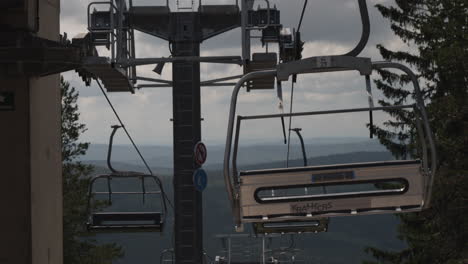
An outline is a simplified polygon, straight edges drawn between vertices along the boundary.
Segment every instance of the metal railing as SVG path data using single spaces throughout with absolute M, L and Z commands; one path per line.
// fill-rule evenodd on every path
M 87 8 L 87 24 L 88 31 L 92 34 L 109 34 L 108 47 L 110 51 L 110 60 L 112 64 L 118 64 L 125 72 L 127 77 L 135 84 L 136 70 L 136 65 L 120 65 L 119 63 L 122 61 L 135 58 L 135 40 L 134 29 L 125 25 L 125 18 L 127 11 L 133 7 L 133 1 L 129 0 L 129 9 L 127 8 L 125 0 L 111 0 L 109 1 L 105 1 L 91 2 Z M 105 27 L 100 28 L 93 25 L 92 11 L 91 9 L 96 6 L 102 6 L 107 4 L 109 7 L 109 25 Z

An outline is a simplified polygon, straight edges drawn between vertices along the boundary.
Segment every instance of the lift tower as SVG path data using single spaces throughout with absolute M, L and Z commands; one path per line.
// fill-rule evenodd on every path
M 200 71 L 200 62 L 174 62 L 173 67 L 173 122 L 174 174 L 173 182 L 174 186 L 175 220 L 174 227 L 176 263 L 202 263 L 203 243 L 202 232 L 203 228 L 202 203 L 202 194 L 194 188 L 192 175 L 198 166 L 193 163 L 193 151 L 195 144 L 201 140 Z M 172 18 L 173 28 L 173 37 L 172 44 L 174 56 L 199 56 L 201 28 L 198 13 L 193 12 L 187 13 L 176 13 Z
M 201 140 L 200 72 L 200 46 L 201 42 L 229 30 L 240 26 L 240 12 L 237 5 L 199 5 L 198 11 L 180 12 L 171 12 L 169 7 L 152 7 L 136 6 L 130 9 L 130 19 L 131 27 L 135 29 L 169 41 L 173 58 L 173 129 L 174 159 L 174 190 L 175 222 L 174 227 L 176 263 L 203 263 L 203 240 L 202 193 L 194 189 L 193 174 L 200 167 L 194 162 L 193 153 L 196 143 Z M 222 57 L 218 57 L 209 62 L 224 62 Z

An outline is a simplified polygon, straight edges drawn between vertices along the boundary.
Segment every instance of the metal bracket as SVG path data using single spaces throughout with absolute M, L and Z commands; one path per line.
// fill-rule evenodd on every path
M 287 81 L 291 75 L 297 74 L 312 73 L 355 70 L 359 71 L 361 75 L 370 75 L 372 72 L 372 64 L 370 58 L 366 58 L 347 56 L 321 56 L 317 57 L 312 57 L 296 61 L 279 64 L 277 67 L 277 77 L 279 81 Z

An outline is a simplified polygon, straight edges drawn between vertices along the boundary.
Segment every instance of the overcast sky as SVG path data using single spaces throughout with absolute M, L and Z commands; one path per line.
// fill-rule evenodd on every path
M 303 56 L 335 55 L 350 51 L 359 40 L 361 31 L 360 18 L 356 0 L 314 0 L 309 2 L 302 28 L 302 36 L 306 42 Z M 139 144 L 172 144 L 172 101 L 171 90 L 167 88 L 149 88 L 138 90 L 133 96 L 129 93 L 110 94 L 111 99 L 131 133 Z M 354 71 L 346 73 L 328 73 L 299 76 L 295 89 L 294 111 L 307 111 L 357 107 L 367 107 L 367 96 L 365 92 L 364 78 Z M 80 91 L 79 105 L 81 113 L 81 121 L 87 125 L 88 131 L 82 136 L 83 140 L 95 143 L 107 143 L 110 127 L 117 122 L 110 109 L 94 83 L 91 87 L 85 87 L 75 72 L 66 72 L 63 77 Z M 322 137 L 365 137 L 369 134 L 364 124 L 368 121 L 366 112 L 362 114 L 299 118 L 293 119 L 293 127 L 301 127 L 305 138 Z M 202 89 L 203 140 L 209 142 L 221 142 L 225 141 L 229 102 L 233 87 L 206 87 Z M 371 35 L 369 43 L 361 56 L 371 57 L 374 61 L 381 60 L 375 44 L 384 44 L 387 48 L 396 49 L 404 48 L 403 44 L 392 33 L 387 22 L 373 6 L 378 3 L 393 4 L 391 0 L 368 0 L 371 22 Z M 240 94 L 239 113 L 244 115 L 278 113 L 278 101 L 274 90 Z M 67 32 L 70 38 L 81 32 L 86 32 L 86 10 L 89 0 L 75 0 L 73 1 L 62 1 L 61 32 Z M 240 30 L 234 30 L 203 43 L 201 49 L 202 55 L 240 55 Z M 243 125 L 242 140 L 282 140 L 281 124 L 277 121 L 251 121 Z M 156 57 L 169 55 L 167 43 L 142 33 L 138 33 L 136 45 L 137 57 Z M 282 24 L 286 27 L 296 27 L 304 0 L 273 0 L 281 12 Z M 217 64 L 201 64 L 202 80 L 240 74 L 242 69 L 238 66 L 221 66 Z M 138 74 L 146 77 L 161 78 L 150 70 L 155 66 L 139 67 Z M 285 110 L 289 110 L 290 82 L 283 83 Z M 154 5 L 161 4 L 166 1 L 133 0 L 135 5 Z M 171 67 L 165 67 L 162 78 L 171 79 Z M 129 143 L 122 135 L 116 139 L 117 144 L 125 144 Z M 207 4 L 214 4 L 222 1 L 203 1 Z M 377 120 L 383 120 L 384 114 L 377 115 Z M 254 50 L 262 50 L 258 42 Z

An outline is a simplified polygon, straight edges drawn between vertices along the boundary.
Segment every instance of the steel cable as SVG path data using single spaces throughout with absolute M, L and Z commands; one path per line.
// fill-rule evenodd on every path
M 299 33 L 302 24 L 305 12 L 308 2 L 308 0 L 305 0 L 304 3 L 301 15 L 300 20 L 298 24 L 297 30 Z

